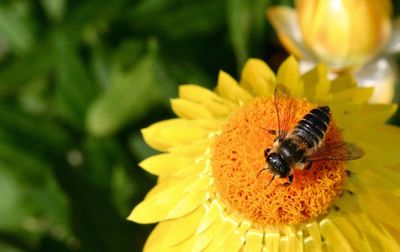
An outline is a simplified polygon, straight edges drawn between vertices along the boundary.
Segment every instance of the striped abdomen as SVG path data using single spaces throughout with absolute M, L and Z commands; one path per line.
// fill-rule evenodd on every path
M 313 109 L 300 120 L 293 130 L 292 135 L 293 136 L 302 138 L 307 144 L 307 147 L 311 149 L 314 148 L 318 148 L 322 142 L 324 138 L 326 132 L 331 118 L 330 110 L 328 106 L 324 106 L 322 107 L 318 107 Z

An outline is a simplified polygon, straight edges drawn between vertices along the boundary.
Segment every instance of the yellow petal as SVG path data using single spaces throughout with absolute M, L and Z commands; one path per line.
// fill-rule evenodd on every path
M 184 99 L 203 105 L 205 108 L 215 116 L 226 116 L 238 107 L 233 103 L 220 97 L 216 94 L 208 89 L 195 85 L 181 85 L 179 88 L 179 96 Z
M 214 221 L 218 218 L 221 218 L 221 214 L 222 210 L 219 204 L 215 199 L 208 207 L 205 214 L 200 222 L 200 223 L 197 229 L 196 230 L 196 234 L 199 234 L 203 232 L 211 226 Z
M 393 193 L 400 189 L 400 173 L 396 172 L 385 166 L 381 166 L 377 169 L 365 169 L 363 166 L 358 169 L 357 170 L 356 176 L 358 180 L 359 187 L 363 189 L 367 188 L 368 190 L 375 191 L 379 191 L 389 193 Z M 400 162 L 395 166 L 400 167 Z M 359 164 L 357 162 L 356 166 Z
M 237 232 L 232 233 L 221 249 L 220 251 L 227 251 L 225 252 L 234 251 L 239 251 L 239 250 L 243 245 L 245 241 L 244 235 L 240 233 L 236 231 Z
M 331 87 L 330 92 L 335 93 L 344 90 L 348 88 L 356 87 L 356 82 L 352 75 L 348 74 L 341 74 L 343 75 L 339 75 L 338 77 L 331 81 Z
M 257 59 L 249 59 L 244 66 L 241 75 L 240 85 L 251 93 L 255 96 L 272 96 L 274 92 L 274 89 L 276 85 L 276 78 L 274 73 L 264 61 Z
M 203 232 L 199 234 L 196 234 L 196 240 L 192 247 L 188 247 L 188 251 L 203 251 L 210 245 L 215 237 L 216 231 L 219 229 L 222 222 L 222 218 L 221 217 L 214 219 L 214 220 L 210 227 L 208 228 Z
M 315 250 L 316 246 L 311 237 L 306 237 L 304 240 L 304 251 L 307 252 L 312 252 L 316 251 L 318 252 L 322 251 L 322 247 L 320 247 L 316 249 Z
M 384 251 L 400 251 L 399 237 L 396 237 L 396 238 L 391 235 L 383 225 L 378 224 L 378 229 L 380 240 L 381 240 L 383 245 Z
M 161 236 L 164 235 L 166 230 L 158 229 L 158 225 L 155 230 L 153 232 L 158 231 L 156 232 L 161 234 L 158 235 L 153 237 L 151 237 L 151 245 L 147 245 L 147 241 L 144 250 L 144 252 L 149 252 L 147 251 L 154 252 L 158 252 L 160 251 L 165 252 L 163 251 L 170 252 L 184 252 L 189 251 L 188 248 L 192 247 L 193 244 L 196 240 L 196 236 L 192 236 L 180 243 L 174 246 L 170 247 L 163 247 L 163 245 L 160 241 L 160 239 L 164 238 Z M 152 236 L 153 233 L 150 235 Z
M 171 105 L 172 109 L 176 115 L 182 118 L 189 119 L 208 118 L 212 117 L 212 113 L 204 106 L 200 104 L 188 100 L 182 99 L 171 99 Z
M 321 251 L 321 236 L 319 226 L 316 222 L 313 222 L 308 224 L 307 223 L 306 227 L 309 234 L 309 237 L 306 238 L 304 242 L 305 250 L 306 251 L 314 251 L 316 252 Z
M 236 228 L 232 234 L 230 235 L 228 239 L 224 244 L 220 251 L 237 251 L 242 247 L 245 242 L 245 237 L 244 235 L 250 227 L 251 226 L 251 222 L 247 221 L 241 221 L 240 226 Z
M 222 125 L 225 123 L 226 119 L 224 118 L 213 118 L 209 119 L 204 119 L 192 120 L 188 122 L 193 123 L 194 126 L 197 126 L 208 130 L 212 132 L 210 133 L 213 133 L 220 130 Z
M 222 223 L 222 209 L 219 203 L 215 200 L 209 204 L 205 204 L 206 208 L 206 211 L 199 223 L 194 235 L 196 238 L 194 242 L 187 247 L 187 251 L 202 251 L 209 246 L 212 242 L 216 235 L 216 231 L 219 230 L 220 226 Z
M 336 216 L 332 218 L 331 219 L 332 223 L 336 225 L 347 238 L 351 243 L 352 248 L 356 250 L 368 252 L 372 252 L 372 249 L 366 236 L 363 230 L 358 230 L 350 221 L 350 220 L 340 215 L 341 216 Z
M 252 98 L 251 94 L 241 87 L 238 84 L 230 75 L 222 71 L 220 71 L 218 78 L 218 84 L 216 88 L 217 93 L 222 97 L 231 101 L 237 104 L 241 102 L 246 102 L 252 99 Z
M 160 155 L 155 155 L 148 158 L 142 161 L 139 165 L 141 167 L 147 171 L 153 174 L 159 175 L 162 174 L 168 174 L 172 172 L 174 172 L 179 169 L 183 169 L 193 163 L 193 159 L 183 157 L 182 155 L 166 154 L 158 154 Z
M 276 252 L 280 251 L 280 235 L 279 231 L 271 230 L 267 230 L 265 231 L 264 242 L 264 247 L 263 251 L 270 252 Z
M 189 121 L 182 119 L 171 119 L 156 123 L 147 128 L 146 128 L 141 131 L 145 140 L 147 144 L 156 149 L 161 151 L 165 151 L 172 147 L 192 143 L 198 140 L 206 138 L 210 132 L 210 131 L 204 128 L 197 126 L 195 122 Z
M 257 229 L 252 229 L 252 228 L 248 230 L 246 234 L 246 241 L 243 250 L 244 251 L 252 252 L 257 251 L 261 251 L 263 243 L 263 238 L 264 234 L 263 231 L 261 231 Z
M 335 121 L 338 126 L 339 127 L 348 130 L 349 128 L 354 127 L 354 123 L 356 123 L 352 119 L 358 112 L 360 109 L 360 105 L 351 104 L 347 103 L 331 101 L 329 105 L 330 108 L 332 112 L 332 117 Z
M 199 156 L 203 155 L 211 145 L 213 141 L 213 139 L 212 138 L 209 138 L 201 140 L 198 141 L 194 144 L 183 145 L 172 147 L 169 150 L 170 153 L 178 155 L 182 155 L 186 157 L 196 158 Z
M 158 225 L 165 225 L 164 232 L 164 236 L 156 241 L 157 243 L 161 243 L 163 248 L 172 247 L 186 240 L 190 237 L 193 236 L 199 224 L 201 219 L 205 215 L 205 210 L 203 206 L 199 206 L 196 210 L 182 217 L 172 220 L 162 222 Z
M 215 237 L 211 244 L 210 245 L 207 249 L 210 251 L 219 251 L 222 246 L 226 243 L 228 239 L 238 227 L 238 223 L 236 220 L 229 216 L 225 216 L 223 219 L 221 224 L 218 230 L 216 230 Z
M 198 178 L 194 180 L 193 178 L 187 178 L 177 182 L 162 189 L 165 190 L 157 190 L 157 186 L 151 191 L 156 190 L 157 192 L 149 193 L 143 201 L 134 208 L 128 219 L 135 222 L 144 224 L 148 223 L 152 223 L 175 218 L 183 216 L 191 212 L 207 199 L 208 196 L 209 178 Z
M 161 251 L 172 252 L 184 252 L 188 251 L 188 247 L 189 247 L 195 242 L 197 237 L 192 235 L 191 229 L 184 229 L 183 232 L 177 230 L 177 229 L 173 224 L 169 225 L 164 225 L 164 222 L 162 222 L 156 226 L 156 227 L 152 232 L 147 240 L 143 250 L 146 252 L 157 252 Z M 167 244 L 163 241 L 168 237 L 174 236 L 177 231 L 177 235 L 183 234 L 184 239 L 180 242 L 175 245 L 171 246 L 167 246 Z M 172 220 L 167 222 L 173 222 Z
M 227 116 L 233 111 L 237 108 L 237 106 L 232 104 L 233 105 L 229 105 L 224 102 L 223 103 L 216 101 L 215 101 L 210 100 L 203 103 L 204 107 L 205 107 L 216 117 L 225 117 Z
M 301 76 L 301 79 L 304 84 L 304 95 L 308 100 L 318 102 L 325 102 L 331 100 L 331 95 L 329 91 L 331 84 L 327 77 L 328 73 L 326 66 L 319 64 L 314 68 Z
M 398 198 L 386 193 L 372 193 L 371 191 L 367 191 L 364 193 L 359 193 L 358 196 L 360 204 L 365 211 L 376 219 L 388 225 L 395 229 L 400 231 L 400 226 L 397 220 L 398 220 L 400 209 L 400 201 Z
M 360 107 L 360 109 L 355 115 L 356 121 L 365 125 L 380 125 L 385 124 L 388 119 L 394 114 L 397 109 L 397 105 L 391 104 L 386 105 L 382 104 L 364 104 L 364 105 Z M 400 133 L 400 131 L 398 128 L 394 128 L 397 129 L 398 133 Z
M 197 192 L 189 193 L 179 199 L 171 199 L 167 203 L 158 198 L 156 199 L 146 200 L 137 205 L 129 217 L 129 219 L 138 223 L 143 224 L 153 223 L 165 220 L 176 218 L 184 215 L 191 211 L 193 211 L 196 207 L 207 199 L 207 195 L 206 191 L 199 191 Z
M 169 229 L 169 227 L 160 223 L 155 227 L 150 235 L 147 240 L 143 249 L 144 252 L 157 252 L 161 251 L 172 252 L 172 251 L 177 252 L 181 251 L 183 252 L 185 250 L 179 250 L 175 247 L 173 248 L 169 248 L 163 247 L 161 241 L 166 233 Z
M 373 87 L 363 88 L 358 87 L 354 87 L 352 88 L 348 88 L 337 92 L 333 94 L 333 96 L 332 100 L 338 103 L 345 102 L 350 102 L 358 104 L 362 104 L 368 102 L 373 93 L 374 89 Z
M 208 100 L 222 100 L 220 97 L 210 90 L 206 88 L 196 85 L 190 84 L 186 84 L 188 85 L 183 85 L 179 86 L 179 97 L 188 100 L 198 103 L 202 103 Z
M 360 229 L 368 233 L 368 239 L 371 245 L 373 251 L 400 251 L 399 243 L 392 236 L 386 229 L 385 227 L 377 222 L 373 221 L 373 219 L 366 214 L 362 213 L 357 215 L 351 216 L 356 220 L 352 222 L 357 225 L 358 225 Z
M 365 151 L 366 155 L 362 158 L 358 160 L 351 162 L 358 162 L 367 166 L 364 167 L 371 167 L 370 169 L 376 167 L 391 165 L 397 164 L 399 162 L 400 150 L 398 146 L 400 139 L 399 129 L 395 127 L 387 125 L 383 126 L 378 128 L 361 128 L 357 131 L 356 129 L 353 130 L 343 131 L 346 140 L 353 141 L 357 141 L 357 145 L 359 145 Z M 374 164 L 372 167 L 370 164 Z
M 353 128 L 357 131 L 361 128 L 365 128 L 365 125 L 368 125 L 368 128 L 376 127 L 377 126 L 381 126 L 393 115 L 397 108 L 397 106 L 395 105 L 369 104 L 357 105 L 345 103 L 343 102 L 333 101 L 330 105 L 332 111 L 333 117 L 339 126 L 347 130 Z
M 289 53 L 294 55 L 298 58 L 306 59 L 310 60 L 314 58 L 312 54 L 309 49 L 305 46 L 298 24 L 297 15 L 295 9 L 284 6 L 278 6 L 276 7 L 269 7 L 266 13 L 268 19 L 276 31 L 281 42 L 286 49 Z
M 295 251 L 299 251 L 299 252 L 303 251 L 303 235 L 301 231 L 300 231 L 296 234 L 294 230 L 290 229 L 285 231 L 286 235 L 285 236 L 281 236 L 280 243 L 280 251 L 288 251 L 286 252 Z
M 299 66 L 297 60 L 292 56 L 290 56 L 282 63 L 278 70 L 277 77 L 277 81 L 279 84 L 283 84 L 285 86 L 290 90 L 292 95 L 295 97 L 301 97 L 303 94 L 303 89 L 304 89 L 302 80 L 300 78 Z
M 362 233 L 363 240 L 367 241 L 366 247 L 371 247 L 372 251 L 397 251 L 398 244 L 394 241 L 392 236 L 387 232 L 385 228 L 369 216 L 361 209 L 360 204 L 358 198 L 359 193 L 352 195 L 344 193 L 340 198 L 335 204 L 339 207 L 341 213 L 345 215 L 354 226 L 356 226 L 358 231 Z
M 323 236 L 330 251 L 352 251 L 352 249 L 349 243 L 346 239 L 344 234 L 333 224 L 331 220 L 327 219 L 325 219 L 320 222 L 320 229 L 322 236 Z

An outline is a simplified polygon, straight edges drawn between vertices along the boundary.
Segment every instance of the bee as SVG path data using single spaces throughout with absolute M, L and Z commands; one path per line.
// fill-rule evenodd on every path
M 269 130 L 269 133 L 277 135 L 271 147 L 264 150 L 264 154 L 266 161 L 265 166 L 258 172 L 257 176 L 264 171 L 268 171 L 273 175 L 268 185 L 273 181 L 275 177 L 284 178 L 288 177 L 288 181 L 281 185 L 286 186 L 292 185 L 293 180 L 293 168 L 310 170 L 314 161 L 333 160 L 346 161 L 361 158 L 364 154 L 363 150 L 354 144 L 342 141 L 334 142 L 324 142 L 324 140 L 332 117 L 329 106 L 320 106 L 311 110 L 299 121 L 293 129 L 289 131 L 289 123 L 294 115 L 292 109 L 293 100 L 284 86 L 278 85 L 275 90 L 274 97 L 274 104 L 276 112 L 278 125 L 278 131 L 273 130 Z M 288 107 L 282 113 L 280 103 L 282 98 L 289 99 Z

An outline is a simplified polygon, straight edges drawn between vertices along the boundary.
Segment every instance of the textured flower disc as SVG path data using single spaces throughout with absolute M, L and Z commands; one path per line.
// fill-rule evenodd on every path
M 235 209 L 245 217 L 262 226 L 270 224 L 298 224 L 302 222 L 319 216 L 325 213 L 340 192 L 346 175 L 345 168 L 345 162 L 333 161 L 322 161 L 314 163 L 310 171 L 295 169 L 294 174 L 294 183 L 290 186 L 281 186 L 287 179 L 276 179 L 267 187 L 272 175 L 267 172 L 257 178 L 257 174 L 265 164 L 264 149 L 272 146 L 275 136 L 268 133 L 268 129 L 278 129 L 276 112 L 272 98 L 258 98 L 233 113 L 224 126 L 221 134 L 217 137 L 213 146 L 212 165 L 217 190 L 223 201 Z M 293 128 L 299 120 L 315 106 L 304 100 L 295 100 L 291 110 L 296 113 L 289 128 Z M 335 125 L 331 122 L 325 141 L 336 141 L 341 139 L 341 134 Z M 290 101 L 284 101 L 286 105 Z

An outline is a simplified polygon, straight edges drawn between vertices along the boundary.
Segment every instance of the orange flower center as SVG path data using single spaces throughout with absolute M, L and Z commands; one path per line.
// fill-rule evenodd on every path
M 325 214 L 332 205 L 334 200 L 341 192 L 346 176 L 346 163 L 337 161 L 315 161 L 310 170 L 302 170 L 294 168 L 294 180 L 291 186 L 282 186 L 288 178 L 278 178 L 268 185 L 272 176 L 267 170 L 257 177 L 257 173 L 266 165 L 264 154 L 265 149 L 272 146 L 275 136 L 267 131 L 271 129 L 277 130 L 278 126 L 276 113 L 272 98 L 258 98 L 233 113 L 224 126 L 221 133 L 215 140 L 212 150 L 212 171 L 218 194 L 222 201 L 244 217 L 263 227 L 268 225 L 295 224 L 303 223 Z M 304 100 L 294 100 L 292 107 L 295 115 L 290 124 L 290 128 L 294 127 L 301 118 L 316 106 Z M 324 141 L 337 141 L 341 139 L 340 130 L 331 121 Z M 285 99 L 283 106 L 289 105 Z

